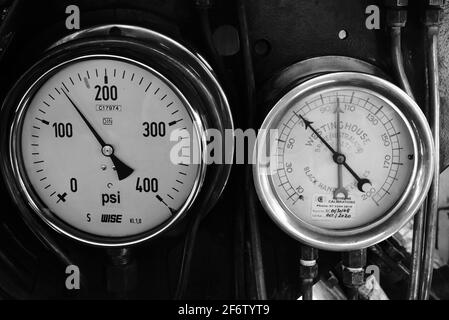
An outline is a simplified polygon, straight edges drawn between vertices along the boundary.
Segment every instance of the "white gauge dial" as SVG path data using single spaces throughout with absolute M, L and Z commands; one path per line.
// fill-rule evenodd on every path
M 179 140 L 173 141 L 173 133 L 180 139 L 189 139 L 191 147 L 181 150 L 188 159 L 202 159 L 203 133 L 200 122 L 184 97 L 169 81 L 155 71 L 134 61 L 111 56 L 92 56 L 78 59 L 57 68 L 48 79 L 41 83 L 23 109 L 24 114 L 19 133 L 20 139 L 24 183 L 31 186 L 34 194 L 48 211 L 66 224 L 83 232 L 102 237 L 126 237 L 145 232 L 159 226 L 186 209 L 192 202 L 198 191 L 202 176 L 202 164 L 173 159 L 170 152 Z
M 273 187 L 286 207 L 290 209 L 298 218 L 317 226 L 335 229 L 342 229 L 359 227 L 378 219 L 396 203 L 406 188 L 412 176 L 414 165 L 414 148 L 409 128 L 400 114 L 390 107 L 389 103 L 368 91 L 362 91 L 355 87 L 322 91 L 297 102 L 285 113 L 277 127 L 280 136 L 273 143 L 271 150 L 277 150 L 276 172 L 272 177 Z

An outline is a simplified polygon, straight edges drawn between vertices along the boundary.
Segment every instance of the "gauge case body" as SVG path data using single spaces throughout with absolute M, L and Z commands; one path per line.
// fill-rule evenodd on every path
M 164 232 L 183 218 L 188 211 L 193 211 L 197 214 L 205 214 L 212 208 L 223 191 L 230 173 L 230 165 L 233 154 L 233 145 L 230 153 L 225 155 L 221 165 L 207 165 L 207 130 L 212 128 L 218 130 L 224 137 L 226 129 L 233 129 L 233 122 L 227 99 L 211 68 L 200 55 L 164 35 L 147 29 L 125 25 L 105 25 L 81 31 L 62 39 L 53 45 L 45 54 L 42 59 L 35 64 L 21 77 L 10 91 L 2 107 L 3 118 L 1 139 L 1 151 L 3 155 L 1 165 L 2 173 L 8 189 L 25 221 L 34 220 L 37 216 L 55 230 L 71 238 L 90 245 L 109 247 L 120 247 L 136 244 L 152 238 Z M 200 148 L 201 158 L 200 171 L 191 194 L 185 205 L 168 220 L 152 229 L 135 235 L 123 237 L 104 237 L 86 233 L 67 224 L 50 212 L 35 194 L 23 175 L 19 155 L 15 150 L 19 147 L 20 115 L 26 108 L 27 101 L 42 84 L 58 69 L 75 61 L 94 57 L 117 59 L 142 65 L 160 74 L 182 97 L 188 104 L 195 127 L 201 139 Z
M 431 182 L 433 169 L 433 146 L 431 133 L 424 115 L 414 101 L 404 92 L 387 80 L 385 74 L 375 67 L 362 61 L 350 58 L 333 56 L 316 58 L 300 62 L 286 69 L 266 84 L 263 97 L 260 102 L 269 112 L 260 128 L 257 144 L 254 151 L 253 174 L 257 193 L 265 210 L 270 217 L 281 229 L 294 238 L 304 243 L 321 249 L 335 251 L 347 251 L 365 248 L 375 244 L 393 235 L 412 218 L 424 201 Z M 413 169 L 410 180 L 399 199 L 379 218 L 367 224 L 355 227 L 341 228 L 322 227 L 306 221 L 297 216 L 285 205 L 275 190 L 273 179 L 266 165 L 260 165 L 271 151 L 267 150 L 269 143 L 268 132 L 276 127 L 283 115 L 295 105 L 294 101 L 298 101 L 320 91 L 349 87 L 356 88 L 370 92 L 387 101 L 407 126 L 412 139 L 414 152 Z

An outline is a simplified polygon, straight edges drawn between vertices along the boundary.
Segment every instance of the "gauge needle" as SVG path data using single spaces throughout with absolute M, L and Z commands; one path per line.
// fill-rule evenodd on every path
M 74 102 L 70 97 L 65 91 L 62 87 L 61 89 L 64 94 L 81 117 L 87 126 L 100 144 L 102 148 L 102 153 L 106 156 L 110 157 L 112 162 L 115 167 L 119 180 L 123 180 L 132 174 L 134 170 L 128 166 L 123 162 L 114 154 L 114 150 L 112 146 L 106 143 L 96 131 L 87 119 Z
M 348 193 L 347 189 L 343 186 L 342 167 L 342 164 L 337 162 L 337 169 L 338 185 L 336 189 L 334 191 L 334 199 L 337 199 L 338 195 L 343 194 L 345 199 L 349 198 L 348 197 Z M 335 110 L 336 118 L 336 128 L 337 138 L 336 136 L 337 144 L 337 153 L 341 155 L 341 142 L 340 121 L 340 115 L 342 111 L 340 107 L 340 102 L 338 97 L 337 100 L 337 106 Z
M 309 128 L 323 143 L 327 148 L 331 151 L 334 162 L 338 164 L 342 164 L 351 174 L 355 178 L 357 182 L 357 187 L 359 191 L 364 192 L 363 187 L 366 184 L 371 184 L 370 180 L 364 178 L 360 178 L 350 166 L 346 162 L 346 157 L 341 153 L 336 152 L 329 144 L 311 125 L 313 122 L 307 120 L 302 116 L 296 113 L 295 113 L 298 117 L 302 119 L 305 125 L 305 129 Z

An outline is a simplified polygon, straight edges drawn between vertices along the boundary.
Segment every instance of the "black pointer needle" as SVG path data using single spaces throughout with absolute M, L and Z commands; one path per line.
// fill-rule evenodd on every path
M 357 181 L 357 187 L 359 191 L 364 192 L 363 187 L 366 183 L 371 184 L 370 180 L 364 178 L 360 178 L 352 169 L 346 162 L 346 159 L 344 155 L 335 151 L 327 142 L 311 125 L 313 122 L 307 120 L 302 116 L 296 113 L 295 113 L 298 117 L 302 119 L 305 125 L 306 131 L 309 127 L 315 135 L 322 141 L 331 152 L 333 156 L 333 160 L 338 164 L 342 164 L 353 176 Z
M 114 155 L 112 146 L 106 143 L 96 131 L 84 115 L 69 96 L 62 87 L 61 89 L 64 94 L 81 117 L 85 123 L 102 147 L 102 151 L 104 155 L 110 157 L 112 162 L 116 169 L 119 180 L 123 180 L 132 174 L 134 170 L 121 161 L 121 160 Z M 106 149 L 108 153 L 104 153 Z
M 322 141 L 331 152 L 333 155 L 337 154 L 337 153 L 321 135 L 310 125 L 314 122 L 312 122 L 307 120 L 302 116 L 298 114 L 295 111 L 295 115 L 303 120 L 306 130 L 309 128 L 313 131 L 312 132 L 316 134 L 318 138 Z

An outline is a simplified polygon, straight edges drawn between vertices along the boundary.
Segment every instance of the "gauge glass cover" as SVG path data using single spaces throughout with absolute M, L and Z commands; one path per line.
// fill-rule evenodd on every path
M 14 131 L 17 143 L 12 145 L 22 186 L 32 206 L 58 229 L 64 232 L 66 226 L 94 236 L 116 238 L 134 236 L 154 229 L 177 217 L 189 207 L 198 192 L 204 172 L 201 162 L 203 156 L 204 134 L 200 119 L 179 90 L 167 79 L 155 70 L 134 60 L 116 56 L 99 55 L 81 57 L 55 67 L 36 81 L 21 101 Z M 180 145 L 183 139 L 189 143 Z
M 259 198 L 270 217 L 286 232 L 299 240 L 315 247 L 332 250 L 349 250 L 363 248 L 376 243 L 397 232 L 413 215 L 422 203 L 432 180 L 433 160 L 433 144 L 430 129 L 424 116 L 415 102 L 401 90 L 386 80 L 367 74 L 352 72 L 336 72 L 312 78 L 298 85 L 278 99 L 262 124 L 254 154 L 253 176 Z

